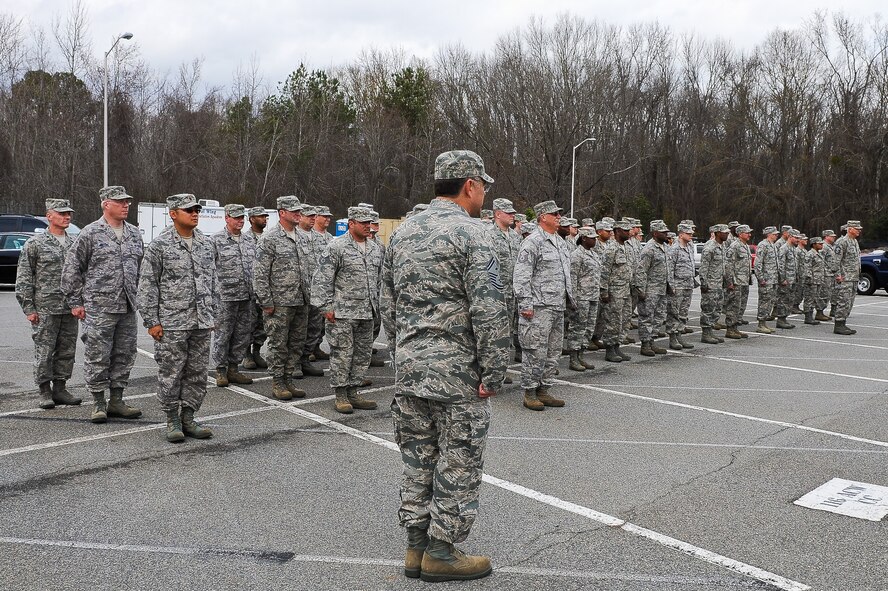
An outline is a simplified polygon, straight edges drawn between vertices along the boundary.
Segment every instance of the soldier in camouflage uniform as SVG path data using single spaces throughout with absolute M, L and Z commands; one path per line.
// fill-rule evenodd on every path
M 723 343 L 724 339 L 714 335 L 713 329 L 722 311 L 724 304 L 724 291 L 726 280 L 725 242 L 729 233 L 727 225 L 723 224 L 718 224 L 709 228 L 713 236 L 704 246 L 701 257 L 701 264 L 699 272 L 701 287 L 701 317 L 700 322 L 702 330 L 701 342 L 709 344 Z
M 247 356 L 255 321 L 255 301 L 252 288 L 252 271 L 255 258 L 256 244 L 250 235 L 242 232 L 246 215 L 244 205 L 230 204 L 224 207 L 226 227 L 209 238 L 215 250 L 215 267 L 217 271 L 217 284 L 220 294 L 220 303 L 215 321 L 216 328 L 213 342 L 212 359 L 216 372 L 216 386 L 225 387 L 230 383 L 249 385 L 254 381 L 237 371 L 239 362 Z
M 141 416 L 141 411 L 123 403 L 123 394 L 135 361 L 137 342 L 136 298 L 139 268 L 143 254 L 143 241 L 138 228 L 126 222 L 132 200 L 121 185 L 100 189 L 103 216 L 82 229 L 67 252 L 61 278 L 61 288 L 72 314 L 82 321 L 81 339 L 85 344 L 84 371 L 87 388 L 92 394 L 94 405 L 91 421 L 104 424 L 109 416 L 131 419 Z M 106 404 L 104 391 L 110 387 L 110 401 Z
M 573 307 L 572 284 L 570 278 L 570 252 L 564 240 L 557 235 L 562 210 L 552 201 L 545 201 L 534 206 L 539 231 L 531 235 L 522 242 L 514 268 L 513 281 L 517 308 L 519 312 L 518 329 L 522 353 L 521 385 L 524 392 L 524 407 L 541 412 L 547 406 L 564 407 L 564 401 L 553 397 L 550 393 L 563 341 L 565 306 Z
M 401 525 L 407 527 L 408 547 L 405 559 L 405 575 L 431 581 L 480 578 L 492 572 L 489 557 L 465 555 L 452 546 L 466 539 L 477 515 L 483 467 L 483 455 L 490 419 L 489 397 L 501 387 L 509 357 L 509 324 L 495 255 L 489 245 L 489 232 L 473 218 L 479 214 L 487 186 L 494 181 L 485 172 L 481 157 L 470 151 L 450 151 L 437 156 L 435 168 L 435 199 L 426 212 L 412 215 L 391 235 L 385 257 L 382 293 L 383 325 L 395 352 L 396 392 L 392 405 L 395 439 L 400 448 L 404 467 L 399 514 Z
M 323 253 L 327 246 L 334 238 L 327 230 L 332 220 L 332 214 L 328 206 L 316 206 L 315 225 L 311 234 L 315 245 L 316 252 Z M 315 360 L 322 361 L 330 359 L 330 355 L 322 350 L 319 342 L 312 354 Z M 379 330 L 377 327 L 376 331 L 378 334 Z
M 308 300 L 311 292 L 311 282 L 324 249 L 314 237 L 314 228 L 317 212 L 316 207 L 303 203 L 296 231 L 297 240 L 304 255 L 300 258 L 302 275 Z M 320 345 L 324 336 L 324 318 L 316 306 L 308 304 L 308 314 L 306 334 L 302 356 L 300 360 L 301 371 L 304 376 L 320 377 L 324 375 L 322 369 L 316 367 L 311 364 L 311 357 L 318 358 L 315 352 L 320 350 Z
M 537 230 L 537 225 L 534 221 L 530 221 L 522 224 L 521 231 L 522 240 L 526 239 L 526 238 Z
M 824 314 L 823 310 L 819 310 L 816 320 L 823 322 L 830 320 L 834 317 L 838 284 L 833 279 L 837 273 L 837 263 L 834 245 L 837 239 L 836 233 L 832 230 L 828 229 L 822 232 L 823 244 L 822 254 L 824 258 L 826 270 L 827 280 L 824 285 L 827 295 L 827 301 L 830 305 L 830 311 L 828 315 Z
M 480 220 L 481 218 L 482 223 L 489 224 L 493 224 L 493 211 L 489 209 L 481 209 L 481 215 Z
M 312 284 L 312 302 L 326 319 L 326 335 L 330 348 L 330 381 L 336 397 L 334 407 L 337 412 L 349 414 L 355 409 L 370 410 L 378 408 L 376 402 L 364 398 L 357 393 L 370 362 L 375 319 L 379 317 L 379 285 L 383 260 L 382 250 L 376 247 L 370 239 L 370 225 L 373 218 L 371 211 L 363 207 L 350 207 L 348 211 L 349 229 L 347 233 L 334 239 L 324 251 Z
M 860 271 L 860 250 L 857 240 L 863 229 L 859 220 L 849 220 L 846 225 L 846 234 L 835 242 L 836 269 L 835 280 L 837 287 L 837 301 L 834 325 L 834 334 L 849 335 L 855 334 L 857 330 L 849 329 L 846 325 L 846 321 L 853 306 L 856 295 Z
M 798 238 L 801 234 L 797 230 L 791 229 L 785 241 L 778 249 L 777 257 L 778 263 L 778 278 L 777 297 L 775 305 L 775 313 L 777 317 L 776 328 L 785 329 L 792 329 L 796 327 L 786 319 L 791 311 L 794 288 L 797 278 L 797 264 L 796 257 Z
M 514 267 L 522 241 L 518 233 L 511 229 L 516 215 L 516 211 L 511 201 L 503 198 L 498 198 L 493 201 L 494 221 L 490 229 L 491 245 L 497 257 L 500 277 L 503 287 L 507 310 L 511 321 L 510 325 L 513 343 L 516 351 L 516 357 L 520 357 L 520 344 L 518 340 L 518 316 L 513 288 L 513 277 Z M 505 379 L 505 384 L 513 383 L 508 374 Z
M 254 265 L 253 286 L 257 301 L 262 309 L 266 331 L 268 335 L 269 367 L 272 377 L 272 394 L 277 400 L 305 397 L 305 392 L 295 387 L 291 379 L 302 376 L 300 365 L 306 335 L 308 302 L 302 272 L 301 257 L 306 256 L 299 246 L 296 230 L 302 205 L 296 196 L 284 196 L 277 199 L 279 224 L 263 234 L 257 245 L 257 258 Z
M 638 327 L 638 323 L 633 320 L 638 306 L 638 293 L 637 289 L 633 288 L 631 282 L 634 280 L 642 247 L 641 242 L 643 237 L 641 231 L 641 223 L 639 219 L 630 217 L 624 217 L 623 219 L 629 222 L 631 227 L 629 237 L 625 244 L 627 248 L 627 253 L 630 258 L 630 298 L 623 312 L 623 323 L 624 323 L 622 344 L 631 344 L 635 343 L 635 339 L 629 334 L 630 329 Z
M 595 228 L 597 237 L 594 249 L 603 265 L 605 250 L 613 234 L 613 222 L 612 218 L 605 218 L 595 223 Z M 588 346 L 590 350 L 604 350 L 606 345 L 600 340 L 604 331 L 603 310 L 603 302 L 599 301 L 599 305 L 597 311 L 597 316 L 590 334 Z
M 523 214 L 516 213 L 514 216 L 514 221 L 513 228 L 520 238 L 522 231 L 522 225 L 527 222 L 527 217 Z
M 779 233 L 775 226 L 769 226 L 763 229 L 764 239 L 757 244 L 756 257 L 754 265 L 754 270 L 758 286 L 758 295 L 757 318 L 758 322 L 757 333 L 768 334 L 775 332 L 773 328 L 767 327 L 767 321 L 775 309 L 778 283 L 779 283 L 779 254 L 776 247 L 776 243 Z
M 44 409 L 52 409 L 56 404 L 75 405 L 82 403 L 82 399 L 72 396 L 65 386 L 71 376 L 75 357 L 78 322 L 65 302 L 60 286 L 60 279 L 66 254 L 73 241 L 66 232 L 74 211 L 66 199 L 46 199 L 46 219 L 49 223 L 47 231 L 28 239 L 25 243 L 19 257 L 15 289 L 16 298 L 32 328 L 32 337 L 35 346 L 34 367 L 34 378 L 39 390 L 40 401 L 39 406 Z
M 801 307 L 804 295 L 804 278 L 806 274 L 807 258 L 807 250 L 808 238 L 804 233 L 798 236 L 795 254 L 796 262 L 796 275 L 797 279 L 793 287 L 792 294 L 792 307 L 790 311 L 793 314 L 803 314 Z
M 691 349 L 695 346 L 684 339 L 683 335 L 687 326 L 690 306 L 696 277 L 695 262 L 695 247 L 693 241 L 695 227 L 691 220 L 685 220 L 677 226 L 678 234 L 678 240 L 667 250 L 668 264 L 674 281 L 673 292 L 668 298 L 667 329 L 669 336 L 669 347 L 674 350 Z
M 820 324 L 820 317 L 829 318 L 822 315 L 823 311 L 829 300 L 829 296 L 826 287 L 827 272 L 826 267 L 826 261 L 823 254 L 823 239 L 815 236 L 810 239 L 811 247 L 806 254 L 805 274 L 802 279 L 804 294 L 804 300 L 805 324 L 814 325 Z
M 202 234 L 197 228 L 201 207 L 192 194 L 177 194 L 166 199 L 173 223 L 151 242 L 146 249 L 138 284 L 138 302 L 144 325 L 155 342 L 155 360 L 158 365 L 158 400 L 167 417 L 166 439 L 172 443 L 183 442 L 186 436 L 201 439 L 212 437 L 212 431 L 196 422 L 194 416 L 201 406 L 206 394 L 207 383 L 206 378 L 211 336 L 218 315 L 219 297 L 216 282 L 216 249 L 212 240 Z
M 267 338 L 264 327 L 264 321 L 262 311 L 253 295 L 254 321 L 250 345 L 243 360 L 242 364 L 245 369 L 267 369 L 267 362 L 261 356 L 260 351 Z M 268 216 L 264 207 L 259 206 L 248 209 L 248 214 L 250 226 L 250 231 L 243 234 L 250 237 L 255 247 L 266 227 Z
M 725 303 L 725 313 L 727 329 L 725 337 L 735 339 L 748 338 L 747 334 L 738 329 L 742 319 L 748 299 L 749 289 L 752 279 L 752 272 L 751 253 L 748 243 L 751 237 L 751 228 L 744 224 L 736 227 L 734 240 L 730 242 L 727 248 L 726 259 L 727 287 Z
M 602 341 L 606 350 L 605 360 L 611 362 L 629 361 L 631 357 L 620 350 L 620 346 L 623 342 L 626 325 L 623 317 L 630 310 L 631 300 L 630 291 L 633 274 L 630 266 L 634 260 L 633 255 L 628 251 L 632 248 L 628 243 L 633 225 L 628 220 L 622 220 L 613 224 L 615 238 L 607 242 L 602 260 L 600 287 L 601 291 L 599 300 L 602 308 Z
M 571 278 L 576 308 L 570 311 L 568 346 L 570 353 L 570 370 L 583 371 L 594 368 L 593 364 L 582 358 L 583 347 L 589 342 L 589 336 L 593 330 L 597 319 L 600 291 L 601 258 L 595 247 L 597 237 L 594 228 L 585 226 L 578 230 L 578 246 L 571 255 Z
M 559 221 L 558 234 L 563 240 L 571 253 L 577 246 L 575 241 L 576 233 L 575 228 L 579 227 L 576 219 L 568 217 L 562 217 Z
M 639 336 L 642 343 L 640 354 L 647 356 L 658 354 L 667 354 L 667 349 L 656 345 L 655 339 L 666 318 L 667 301 L 668 295 L 672 293 L 674 281 L 669 263 L 666 243 L 668 227 L 662 220 L 655 220 L 649 225 L 652 237 L 643 248 L 639 256 L 637 269 L 632 282 L 638 296 L 639 324 Z

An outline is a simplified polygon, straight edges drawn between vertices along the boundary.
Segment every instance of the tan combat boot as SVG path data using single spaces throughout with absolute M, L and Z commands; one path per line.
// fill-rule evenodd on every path
M 545 405 L 538 399 L 535 390 L 525 390 L 523 404 L 527 409 L 538 411 L 542 411 L 545 409 Z
M 55 404 L 66 405 L 78 405 L 82 403 L 82 399 L 71 395 L 66 386 L 66 380 L 57 379 L 52 382 L 52 399 Z
M 653 357 L 656 355 L 652 348 L 652 343 L 648 340 L 644 340 L 641 345 L 640 354 L 644 356 Z
M 166 412 L 167 416 L 167 423 L 166 438 L 169 443 L 179 443 L 185 440 L 185 436 L 182 425 L 182 421 L 178 410 L 174 409 Z
M 293 394 L 289 390 L 285 382 L 282 378 L 273 378 L 272 383 L 272 394 L 275 399 L 280 400 L 290 400 L 293 398 Z
M 742 339 L 743 337 L 739 330 L 737 330 L 736 326 L 729 326 L 725 334 L 725 338 L 736 339 Z
M 293 398 L 305 398 L 306 392 L 296 387 L 288 377 L 285 377 L 283 381 L 286 388 Z
M 650 341 L 651 348 L 654 352 L 656 354 L 662 355 L 667 354 L 667 350 L 665 348 L 658 346 L 654 340 Z
M 91 393 L 94 400 L 94 408 L 91 417 L 91 422 L 96 423 L 105 423 L 107 420 L 107 408 L 104 393 L 104 391 L 95 391 Z
M 367 399 L 360 395 L 356 387 L 347 388 L 347 398 L 353 409 L 362 410 L 373 410 L 377 409 L 377 404 L 375 401 Z
M 217 387 L 226 387 L 229 385 L 229 381 L 226 368 L 217 368 L 216 373 L 215 382 Z
M 590 362 L 585 360 L 582 355 L 582 353 L 578 353 L 578 358 L 580 362 L 585 368 L 590 370 L 595 369 L 595 368 L 594 364 Z
M 110 398 L 107 407 L 107 416 L 112 417 L 117 417 L 127 419 L 134 419 L 142 416 L 142 411 L 136 408 L 128 406 L 123 400 L 123 388 L 113 387 L 110 390 Z
M 39 392 L 40 398 L 39 407 L 42 409 L 51 409 L 55 407 L 55 403 L 53 399 L 53 394 L 51 384 L 50 382 L 45 382 L 39 385 Z
M 204 439 L 212 437 L 213 433 L 211 429 L 204 427 L 199 423 L 194 420 L 194 410 L 188 407 L 183 406 L 181 410 L 181 424 L 184 435 L 198 439 Z
M 571 351 L 569 354 L 570 359 L 569 364 L 569 369 L 573 371 L 582 372 L 586 370 L 586 367 L 580 362 L 579 355 L 579 351 Z
M 253 383 L 252 379 L 237 371 L 237 366 L 233 365 L 229 365 L 226 373 L 226 377 L 228 382 L 234 384 L 249 385 Z M 217 378 L 217 384 L 218 382 L 218 376 Z
M 823 310 L 816 310 L 815 320 L 822 322 L 827 322 L 831 320 L 830 316 L 825 315 Z
M 422 529 L 418 527 L 413 527 L 407 526 L 407 548 L 405 558 L 404 573 L 407 578 L 419 578 L 421 573 L 421 564 L 423 555 L 428 545 L 429 540 L 426 529 Z
M 424 581 L 431 582 L 437 582 L 457 580 L 470 580 L 482 578 L 489 575 L 492 571 L 490 559 L 485 556 L 474 556 L 468 555 L 457 549 L 450 543 L 430 537 L 428 545 L 422 557 L 420 578 Z
M 767 334 L 771 334 L 776 331 L 768 327 L 765 320 L 760 320 L 756 329 L 756 333 Z
M 348 398 L 348 389 L 344 387 L 338 387 L 334 389 L 335 397 L 334 407 L 337 412 L 344 414 L 349 414 L 353 413 L 353 407 Z
M 536 391 L 536 396 L 539 401 L 545 406 L 556 407 L 564 407 L 565 403 L 563 400 L 555 398 L 549 394 L 548 388 L 540 386 Z

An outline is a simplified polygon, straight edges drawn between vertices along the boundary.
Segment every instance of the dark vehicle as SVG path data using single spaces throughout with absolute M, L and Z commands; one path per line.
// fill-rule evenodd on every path
M 876 250 L 869 254 L 861 255 L 860 259 L 861 263 L 861 270 L 858 282 L 857 289 L 858 294 L 865 295 L 871 295 L 878 289 L 884 289 L 888 290 L 888 259 L 884 250 Z
M 45 217 L 22 214 L 0 214 L 0 233 L 16 232 L 31 233 L 39 233 L 45 231 L 49 224 Z M 74 236 L 80 232 L 80 228 L 71 222 L 67 230 L 70 235 Z
M 14 285 L 16 278 L 18 262 L 22 249 L 26 241 L 35 234 L 29 233 L 16 232 L 14 233 L 0 233 L 0 285 Z

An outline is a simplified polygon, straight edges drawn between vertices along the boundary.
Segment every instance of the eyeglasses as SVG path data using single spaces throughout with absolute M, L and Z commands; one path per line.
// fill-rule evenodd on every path
M 490 190 L 492 186 L 492 185 L 483 180 L 481 177 L 474 177 L 473 180 L 482 184 L 483 190 L 485 194 L 486 195 Z
M 181 212 L 182 211 L 189 214 L 197 213 L 200 213 L 203 207 L 199 206 L 193 206 L 191 207 L 185 208 L 181 208 Z

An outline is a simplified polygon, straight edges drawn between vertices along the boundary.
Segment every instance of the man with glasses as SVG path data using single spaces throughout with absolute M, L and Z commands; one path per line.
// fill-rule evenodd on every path
M 61 288 L 72 314 L 81 321 L 81 338 L 85 344 L 84 369 L 86 385 L 95 402 L 91 418 L 93 423 L 106 423 L 108 416 L 132 419 L 141 416 L 142 412 L 123 403 L 123 395 L 135 360 L 137 344 L 137 287 L 139 270 L 143 255 L 143 242 L 139 229 L 126 221 L 132 200 L 123 186 L 109 186 L 99 190 L 103 216 L 84 227 L 68 250 L 61 276 Z M 110 389 L 110 401 L 106 404 L 105 389 Z
M 155 360 L 158 366 L 158 400 L 167 417 L 166 439 L 171 443 L 183 442 L 186 436 L 201 439 L 212 437 L 213 432 L 194 421 L 194 415 L 200 408 L 206 395 L 206 379 L 211 337 L 221 303 L 215 264 L 217 252 L 214 242 L 197 229 L 201 207 L 192 194 L 178 194 L 166 198 L 173 226 L 167 228 L 149 244 L 146 250 L 139 281 L 139 305 L 144 325 L 155 342 Z M 243 206 L 226 206 L 227 218 L 244 218 Z M 250 303 L 248 292 L 242 306 L 234 306 L 240 313 L 247 310 Z M 232 297 L 230 285 L 222 297 Z M 234 357 L 235 368 L 239 357 Z M 230 268 L 222 273 L 227 276 Z M 242 268 L 235 268 L 240 275 Z
M 519 340 L 522 350 L 521 386 L 524 391 L 524 407 L 541 412 L 546 407 L 563 407 L 565 402 L 550 395 L 564 338 L 564 319 L 566 306 L 573 308 L 573 290 L 570 273 L 570 252 L 563 239 L 557 234 L 563 210 L 553 201 L 544 201 L 534 206 L 539 231 L 532 234 L 522 242 L 515 264 L 513 278 L 516 303 L 519 314 L 518 324 Z

